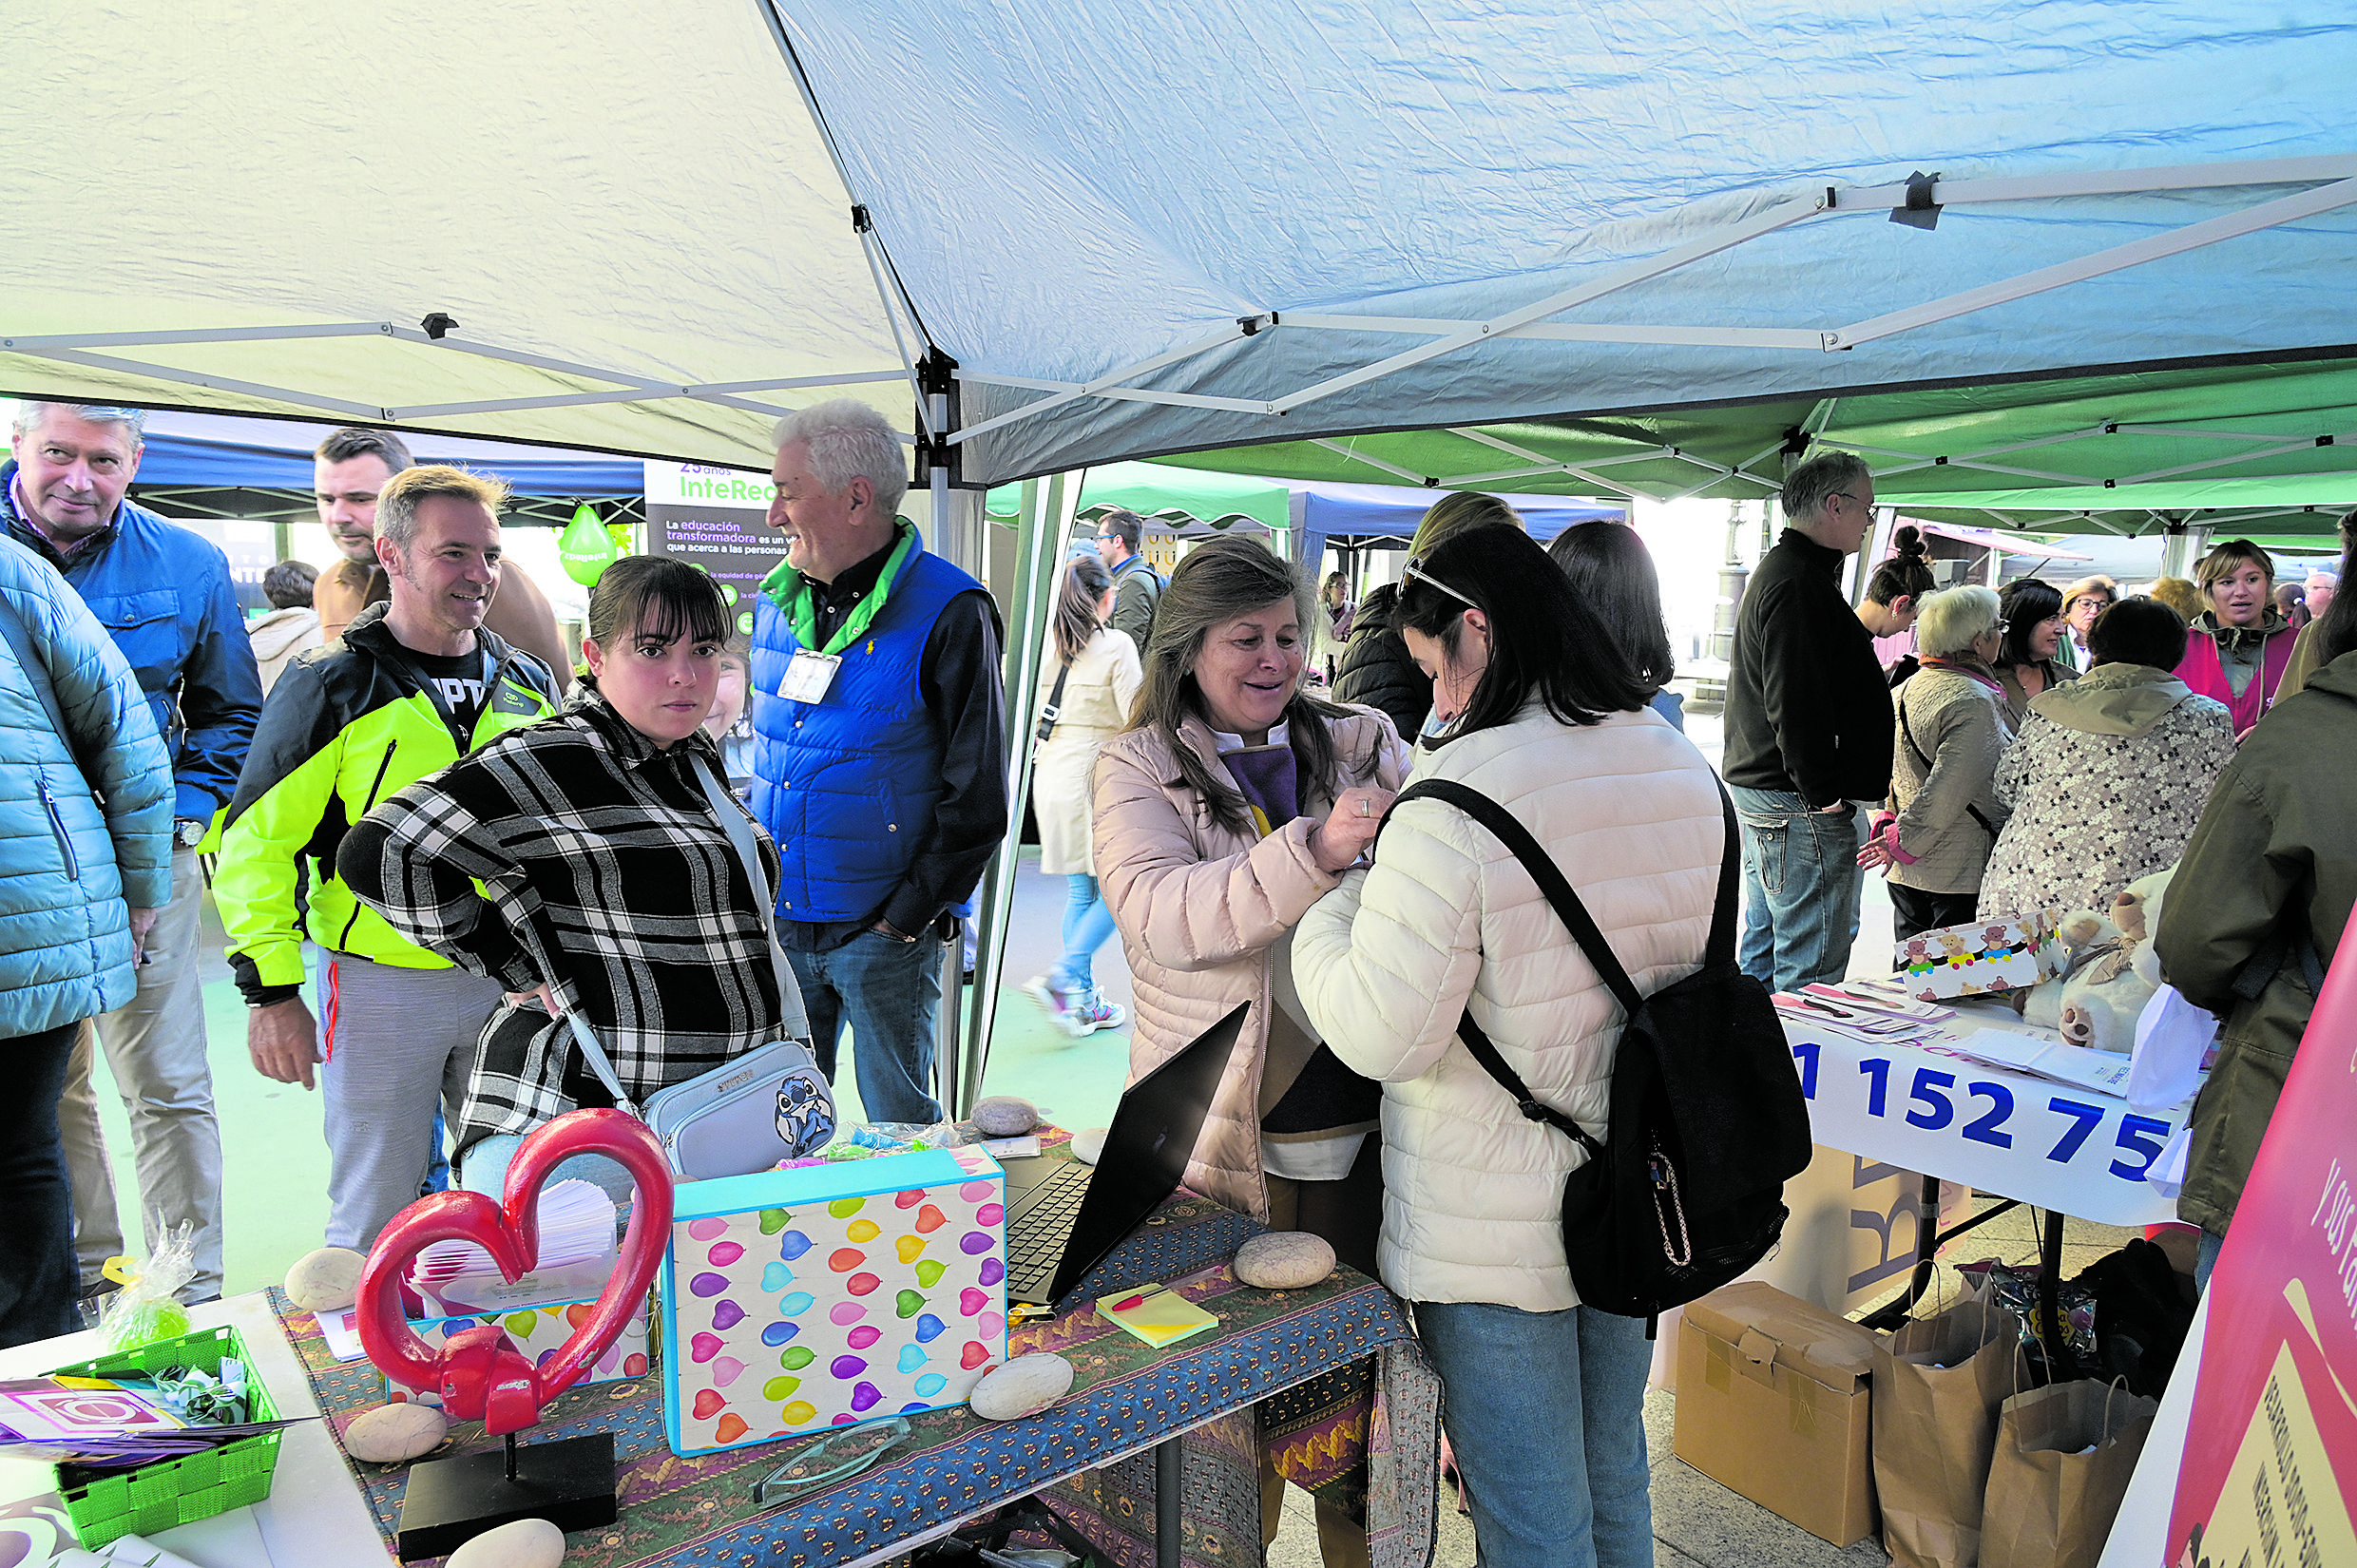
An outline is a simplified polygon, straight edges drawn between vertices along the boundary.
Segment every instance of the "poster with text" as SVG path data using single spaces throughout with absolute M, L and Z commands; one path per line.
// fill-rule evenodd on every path
M 720 583 L 738 630 L 749 635 L 753 625 L 753 601 L 762 581 L 785 558 L 779 536 L 767 526 L 766 509 L 775 489 L 766 474 L 709 466 L 649 461 L 646 465 L 646 512 L 650 553 L 673 557 L 703 567 Z
M 2286 1082 L 2210 1285 L 2210 1310 L 2168 1538 L 2171 1563 L 2180 1568 L 2288 1568 L 2357 1563 L 2357 1536 L 2348 1508 L 2357 1492 L 2357 922 L 2349 924 Z

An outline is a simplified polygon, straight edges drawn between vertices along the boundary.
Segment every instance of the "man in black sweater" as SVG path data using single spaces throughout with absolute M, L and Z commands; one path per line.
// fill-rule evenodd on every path
M 1744 830 L 1745 915 L 1741 968 L 1780 991 L 1843 980 L 1856 926 L 1859 803 L 1878 803 L 1888 792 L 1892 760 L 1893 707 L 1867 629 L 1849 603 L 1839 581 L 1843 560 L 1859 548 L 1871 525 L 1873 481 L 1865 461 L 1850 453 L 1827 451 L 1790 472 L 1780 499 L 1789 526 L 1751 577 L 1738 615 L 1728 682 L 1723 769 Z

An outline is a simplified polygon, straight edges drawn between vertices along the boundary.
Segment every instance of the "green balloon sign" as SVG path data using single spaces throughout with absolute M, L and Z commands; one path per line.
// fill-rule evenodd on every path
M 567 575 L 585 587 L 593 586 L 604 570 L 624 553 L 592 507 L 585 502 L 579 505 L 560 538 L 560 559 Z

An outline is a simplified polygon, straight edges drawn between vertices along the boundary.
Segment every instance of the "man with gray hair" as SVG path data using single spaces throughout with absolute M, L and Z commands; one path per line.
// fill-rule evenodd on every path
M 930 1087 L 943 950 L 1008 821 L 1000 621 L 982 583 L 927 549 L 917 531 L 895 515 L 907 487 L 906 458 L 889 422 L 870 405 L 838 398 L 778 420 L 769 524 L 786 539 L 788 557 L 765 581 L 757 602 L 753 651 L 755 810 L 783 856 L 776 927 L 808 1010 L 818 1065 L 833 1080 L 841 1028 L 853 1030 L 860 1103 L 870 1120 L 931 1124 L 943 1114 Z
M 1779 992 L 1844 979 L 1857 919 L 1856 858 L 1861 805 L 1869 812 L 1889 791 L 1893 755 L 1893 706 L 1868 632 L 1848 602 L 1839 580 L 1844 558 L 1859 549 L 1871 526 L 1874 486 L 1868 465 L 1854 454 L 1831 450 L 1799 464 L 1788 476 L 1780 498 L 1789 526 L 1753 573 L 1740 606 L 1728 676 L 1722 770 L 1742 824 L 1746 886 L 1740 967 Z
M 0 468 L 0 526 L 66 577 L 129 662 L 170 755 L 175 800 L 171 894 L 147 939 L 134 999 L 94 1022 L 129 1119 L 149 1253 L 179 1224 L 191 1227 L 196 1244 L 196 1273 L 181 1293 L 191 1304 L 221 1293 L 220 1144 L 210 1077 L 198 963 L 202 886 L 195 849 L 233 793 L 262 701 L 258 670 L 225 558 L 219 546 L 125 499 L 143 451 L 144 411 L 122 408 L 26 401 L 14 420 L 11 461 Z M 60 1114 L 77 1218 L 76 1248 L 84 1291 L 101 1290 L 104 1262 L 123 1250 L 112 1173 L 89 1084 L 91 1032 L 86 1029 L 73 1052 Z

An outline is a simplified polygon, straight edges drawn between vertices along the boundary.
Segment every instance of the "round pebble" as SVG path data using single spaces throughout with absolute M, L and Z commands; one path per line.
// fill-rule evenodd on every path
M 447 1560 L 446 1568 L 557 1568 L 565 1555 L 564 1532 L 546 1520 L 526 1519 L 499 1526 L 463 1543 Z
M 1072 1135 L 1069 1146 L 1073 1157 L 1085 1164 L 1096 1165 L 1102 1154 L 1108 1130 L 1101 1127 L 1083 1130 Z
M 975 1415 L 986 1420 L 1002 1421 L 1023 1418 L 1048 1407 L 1069 1391 L 1076 1374 L 1072 1364 L 1059 1354 L 1040 1353 L 1015 1358 L 983 1376 L 970 1394 L 970 1407 Z
M 1029 1133 L 1040 1123 L 1039 1112 L 1031 1101 L 1015 1096 L 990 1096 L 978 1100 L 972 1110 L 971 1119 L 978 1130 L 991 1138 L 1014 1137 Z
M 445 1440 L 449 1422 L 441 1409 L 417 1403 L 390 1404 L 363 1412 L 351 1423 L 344 1435 L 344 1446 L 352 1458 L 367 1463 L 387 1464 L 406 1462 L 431 1451 Z
M 1252 1238 L 1239 1249 L 1233 1270 L 1238 1280 L 1260 1289 L 1292 1290 L 1314 1284 L 1330 1276 L 1337 1262 L 1332 1247 L 1323 1238 L 1304 1232 L 1268 1233 Z
M 356 1251 L 341 1248 L 321 1248 L 303 1256 L 288 1271 L 283 1289 L 297 1310 L 313 1312 L 339 1311 L 354 1305 L 366 1257 Z

